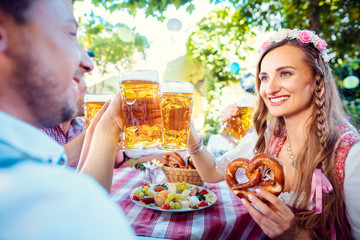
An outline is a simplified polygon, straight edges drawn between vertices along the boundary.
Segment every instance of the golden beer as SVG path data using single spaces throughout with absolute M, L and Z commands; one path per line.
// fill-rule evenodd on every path
M 147 71 L 138 71 L 142 74 L 136 75 L 137 71 L 132 71 L 127 75 L 122 75 L 121 90 L 123 101 L 123 111 L 125 122 L 124 126 L 125 144 L 128 149 L 133 149 L 137 150 L 160 147 L 162 143 L 162 122 L 160 106 L 160 85 L 156 77 L 152 78 L 150 74 L 147 78 L 140 75 L 145 73 Z M 135 77 L 132 79 L 145 79 L 143 80 L 133 80 L 128 78 Z
M 255 107 L 238 107 L 237 113 L 228 120 L 224 125 L 221 131 L 220 130 L 220 134 L 226 138 L 231 140 L 240 141 L 248 132 L 251 129 L 252 125 L 252 119 Z
M 183 150 L 187 149 L 187 146 L 192 109 L 192 101 L 194 88 L 192 84 L 190 83 L 178 81 L 166 81 L 163 83 L 162 94 L 161 106 L 163 121 L 163 148 L 167 150 Z
M 84 111 L 86 130 L 90 124 L 92 119 L 103 106 L 108 99 L 111 99 L 112 95 L 104 95 L 90 94 L 86 94 L 84 100 Z M 125 149 L 125 147 L 123 137 L 123 133 L 121 133 L 119 137 L 118 144 L 118 149 Z
M 112 98 L 112 95 L 100 94 L 86 94 L 84 98 L 84 114 L 85 118 L 86 128 L 87 129 L 91 122 L 91 121 L 98 111 L 102 108 L 106 101 Z

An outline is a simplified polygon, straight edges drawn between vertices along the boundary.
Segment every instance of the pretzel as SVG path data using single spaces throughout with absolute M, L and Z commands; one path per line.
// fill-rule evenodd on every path
M 243 158 L 236 159 L 229 163 L 226 170 L 225 175 L 225 179 L 227 183 L 232 190 L 238 197 L 248 199 L 248 194 L 255 194 L 255 188 L 260 188 L 269 192 L 277 196 L 281 193 L 284 187 L 285 180 L 284 167 L 278 158 L 265 154 L 258 154 L 250 160 Z M 245 175 L 248 177 L 249 181 L 240 184 L 237 180 L 235 175 L 238 168 L 245 168 Z M 262 178 L 265 167 L 268 167 L 273 172 L 274 179 L 266 180 Z
M 188 155 L 185 157 L 185 161 L 187 165 L 186 168 L 191 169 L 196 169 L 196 168 L 190 155 Z
M 164 157 L 166 165 L 170 167 L 179 168 L 185 168 L 186 166 L 186 164 L 184 160 L 178 153 L 174 152 L 167 152 Z

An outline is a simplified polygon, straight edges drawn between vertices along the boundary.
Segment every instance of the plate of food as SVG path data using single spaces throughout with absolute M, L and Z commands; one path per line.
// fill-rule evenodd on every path
M 133 202 L 143 207 L 151 209 L 160 211 L 175 212 L 185 212 L 199 210 L 212 206 L 217 200 L 216 194 L 209 189 L 194 185 L 185 182 L 179 183 L 166 183 L 144 184 L 136 188 L 131 192 L 130 197 Z

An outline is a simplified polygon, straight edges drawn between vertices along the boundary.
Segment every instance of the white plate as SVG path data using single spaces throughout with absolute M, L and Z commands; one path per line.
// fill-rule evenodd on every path
M 137 187 L 132 191 L 130 195 L 130 199 L 135 203 L 143 207 L 155 210 L 169 212 L 186 212 L 200 210 L 207 208 L 211 206 L 217 201 L 217 197 L 215 193 L 210 190 L 209 189 L 198 186 L 190 184 L 189 183 L 190 189 L 188 190 L 191 190 L 197 187 L 199 188 L 199 191 L 203 189 L 207 189 L 208 193 L 204 195 L 208 204 L 207 206 L 197 208 L 197 209 L 190 208 L 170 209 L 162 209 L 162 208 L 155 205 L 155 203 L 146 204 L 141 201 L 136 201 L 131 198 L 134 195 L 136 195 L 135 192 L 138 187 Z M 154 184 L 150 184 L 150 189 L 153 189 L 156 185 L 163 184 L 163 183 L 156 183 Z M 164 183 L 166 184 L 168 184 L 169 183 Z M 172 183 L 175 184 L 177 183 Z

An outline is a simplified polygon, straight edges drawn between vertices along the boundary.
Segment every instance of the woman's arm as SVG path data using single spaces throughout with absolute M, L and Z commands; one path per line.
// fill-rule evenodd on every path
M 207 151 L 205 147 L 203 147 L 201 151 L 197 154 L 190 155 L 194 163 L 196 168 L 200 175 L 203 181 L 210 182 L 210 183 L 215 182 L 219 182 L 224 180 L 224 177 L 218 173 L 216 169 L 215 158 L 212 154 Z M 190 134 L 188 142 L 189 146 L 194 145 L 199 142 L 200 138 L 197 133 L 193 123 L 191 123 L 190 128 Z
M 82 161 L 79 169 L 82 173 L 86 173 L 94 177 L 109 193 L 111 187 L 115 157 L 117 148 L 117 144 L 120 133 L 123 129 L 123 125 L 122 120 L 119 114 L 121 110 L 121 95 L 119 92 L 111 102 L 108 108 L 105 112 L 102 108 L 99 115 L 103 114 L 101 118 L 95 128 L 92 138 L 88 136 L 85 136 L 92 139 L 86 139 L 84 146 L 84 155 L 81 160 L 86 158 L 85 162 Z M 95 116 L 91 123 L 92 124 L 96 124 Z M 105 104 L 103 108 L 106 108 Z M 85 150 L 88 148 L 88 152 Z
M 199 173 L 203 180 L 207 182 L 218 182 L 224 180 L 225 173 L 227 165 L 233 160 L 239 158 L 244 158 L 251 159 L 254 155 L 254 147 L 256 142 L 258 138 L 256 131 L 252 130 L 246 135 L 236 147 L 215 160 L 215 157 L 209 152 L 204 147 L 200 153 L 196 155 L 192 155 L 192 158 Z M 193 145 L 199 142 L 200 137 L 198 136 L 194 127 L 191 122 L 189 141 L 189 145 Z
M 345 167 L 344 190 L 344 195 L 347 214 L 348 220 L 351 226 L 352 233 L 355 239 L 360 239 L 360 193 L 359 195 L 360 189 L 360 176 L 359 172 L 360 166 L 360 158 L 359 160 L 360 152 L 360 142 L 353 145 L 349 152 L 345 162 Z

